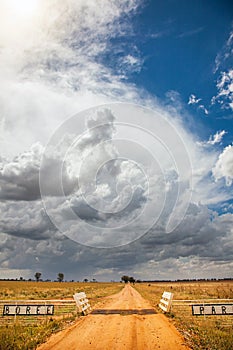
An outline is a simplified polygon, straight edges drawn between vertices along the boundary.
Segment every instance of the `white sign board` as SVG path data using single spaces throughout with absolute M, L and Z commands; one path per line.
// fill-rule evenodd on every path
M 35 305 L 4 305 L 3 314 L 3 316 L 7 316 L 24 315 L 53 315 L 54 311 L 54 305 L 37 305 L 33 304 Z
M 199 304 L 195 305 L 192 305 L 192 314 L 195 315 L 233 315 L 233 304 Z

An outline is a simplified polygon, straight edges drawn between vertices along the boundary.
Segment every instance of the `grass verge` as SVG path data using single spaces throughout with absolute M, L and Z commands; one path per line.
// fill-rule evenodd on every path
M 2 325 L 0 333 L 0 350 L 31 350 L 36 349 L 37 346 L 45 341 L 49 335 L 60 330 L 64 328 L 65 325 L 71 324 L 71 319 L 64 321 L 65 320 L 59 321 L 53 320 L 39 324 L 30 325 L 25 325 L 20 321 L 14 324 L 6 325 Z
M 104 297 L 117 293 L 123 288 L 123 284 L 117 283 L 89 283 L 67 282 L 57 283 L 59 282 L 47 282 L 7 281 L 0 281 L 0 299 L 8 301 L 6 300 L 30 300 L 41 299 L 45 300 L 54 299 L 73 299 L 73 293 L 84 291 L 88 298 L 92 307 L 99 301 L 103 300 Z M 71 325 L 77 320 L 78 315 L 66 316 L 71 313 L 68 309 L 67 315 L 64 308 L 58 319 L 57 313 L 52 317 L 43 321 L 37 321 L 37 320 L 30 324 L 20 318 L 15 321 L 13 315 L 11 319 L 6 321 L 5 317 L 0 315 L 0 350 L 32 350 L 36 349 L 38 345 L 46 341 L 50 335 L 63 329 Z
M 184 337 L 188 346 L 195 350 L 233 350 L 233 316 L 193 316 L 191 312 L 191 306 L 188 304 L 174 302 L 171 313 L 167 314 L 167 315 Z M 164 291 L 168 291 L 174 293 L 174 299 L 191 300 L 215 298 L 224 299 L 226 298 L 233 299 L 233 281 L 228 281 L 224 282 L 192 282 L 150 283 L 146 283 L 136 284 L 135 287 L 143 297 L 149 300 L 158 313 L 162 313 L 161 309 L 158 307 L 159 301 Z

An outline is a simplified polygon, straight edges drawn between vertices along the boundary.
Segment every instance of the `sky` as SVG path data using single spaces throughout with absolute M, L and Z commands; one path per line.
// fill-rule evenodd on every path
M 204 0 L 187 1 L 127 0 L 0 0 L 0 251 L 0 278 L 34 278 L 35 272 L 42 272 L 42 279 L 55 279 L 61 271 L 67 280 L 118 280 L 125 274 L 141 279 L 232 278 L 233 264 L 233 8 L 231 1 Z

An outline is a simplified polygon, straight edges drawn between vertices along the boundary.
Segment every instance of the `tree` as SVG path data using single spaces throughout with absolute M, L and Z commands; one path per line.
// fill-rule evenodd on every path
M 135 282 L 135 281 L 134 277 L 129 277 L 129 282 L 134 284 Z
M 57 278 L 59 282 L 62 282 L 64 278 L 64 274 L 62 273 L 58 273 L 58 277 Z
M 42 274 L 40 272 L 36 272 L 34 276 L 35 276 L 37 283 L 39 281 Z
M 126 283 L 130 282 L 129 281 L 129 276 L 125 275 L 124 274 L 121 278 L 122 281 Z
M 88 282 L 88 279 L 86 278 L 82 281 L 87 282 Z

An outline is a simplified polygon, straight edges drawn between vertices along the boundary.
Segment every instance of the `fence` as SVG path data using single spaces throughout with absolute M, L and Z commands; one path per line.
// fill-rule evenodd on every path
M 225 304 L 232 303 L 233 299 L 215 299 L 211 298 L 213 299 L 179 300 L 173 299 L 172 304 L 170 311 L 176 318 L 182 321 L 186 321 L 192 324 L 200 325 L 205 324 L 215 325 L 215 326 L 220 328 L 224 328 L 228 327 L 233 329 L 233 315 L 207 315 L 197 316 L 192 314 L 192 304 L 199 304 L 203 305 L 210 304 Z
M 173 293 L 167 292 L 165 291 L 163 294 L 161 299 L 160 300 L 159 307 L 165 312 L 169 312 L 171 308 L 172 305 Z
M 91 311 L 91 307 L 88 300 L 86 295 L 85 292 L 81 292 L 73 295 L 73 297 L 75 301 L 79 311 L 80 312 L 84 315 L 86 315 Z
M 77 315 L 77 308 L 76 304 L 74 300 L 61 300 L 55 299 L 57 300 L 0 300 L 0 324 L 5 324 L 15 322 L 19 320 L 29 324 L 37 323 L 43 321 L 47 321 L 51 319 L 61 319 Z M 50 310 L 47 314 L 41 315 L 38 311 L 38 314 L 34 315 L 24 312 L 24 314 L 19 313 L 12 316 L 8 316 L 6 311 L 4 316 L 4 305 L 8 305 L 21 306 L 21 309 L 26 309 L 30 307 L 31 310 L 37 308 L 38 306 L 42 309 Z M 53 305 L 53 308 L 50 306 Z

